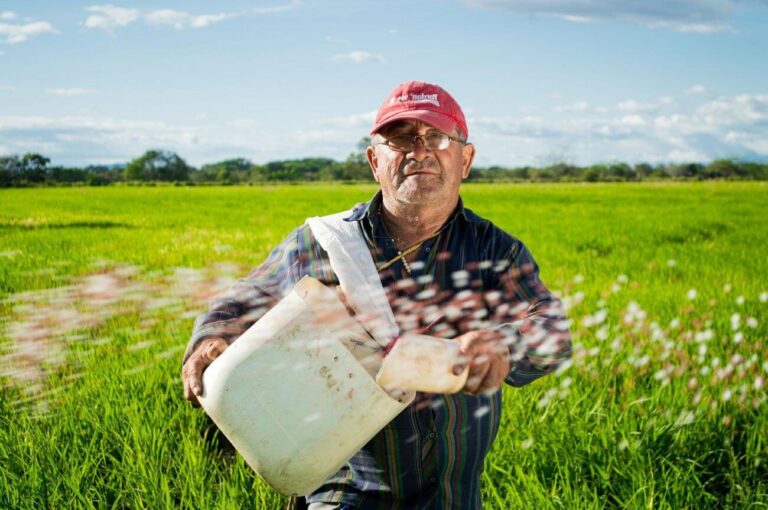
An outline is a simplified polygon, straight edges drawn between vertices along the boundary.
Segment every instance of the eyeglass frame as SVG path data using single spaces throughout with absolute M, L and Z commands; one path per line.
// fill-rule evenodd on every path
M 433 131 L 421 135 L 399 134 L 392 137 L 392 138 L 401 137 L 406 137 L 411 138 L 412 146 L 410 149 L 402 149 L 395 147 L 389 143 L 391 139 L 384 138 L 383 135 L 377 133 L 377 136 L 384 140 L 372 144 L 372 146 L 380 145 L 384 145 L 394 151 L 404 153 L 410 152 L 415 148 L 417 139 L 419 139 L 425 149 L 431 151 L 447 149 L 451 141 L 465 145 L 469 142 L 461 138 L 452 136 L 446 133 L 438 131 Z M 431 135 L 439 135 L 448 139 L 448 145 L 442 148 L 432 149 L 428 148 L 426 144 L 425 137 L 430 136 Z

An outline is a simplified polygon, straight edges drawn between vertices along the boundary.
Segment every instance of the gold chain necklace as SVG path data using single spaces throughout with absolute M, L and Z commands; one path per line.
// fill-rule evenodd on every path
M 398 255 L 395 257 L 377 267 L 377 271 L 380 272 L 390 267 L 399 260 L 402 260 L 404 268 L 409 275 L 412 275 L 412 270 L 405 257 L 421 247 L 426 242 L 438 236 L 440 232 L 438 232 L 433 235 L 401 251 L 398 248 Z M 383 225 L 384 221 L 382 213 L 381 202 L 378 208 L 378 213 Z M 396 243 L 390 238 L 396 248 Z

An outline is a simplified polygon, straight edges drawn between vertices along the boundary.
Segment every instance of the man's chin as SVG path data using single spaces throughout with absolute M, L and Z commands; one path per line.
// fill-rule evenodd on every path
M 426 204 L 433 203 L 440 198 L 442 194 L 440 186 L 426 186 L 422 185 L 416 186 L 409 185 L 406 183 L 398 189 L 396 197 L 401 203 L 418 204 Z

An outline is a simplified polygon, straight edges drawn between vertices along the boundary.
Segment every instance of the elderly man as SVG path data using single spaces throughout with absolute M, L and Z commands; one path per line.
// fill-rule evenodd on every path
M 310 509 L 336 508 L 481 509 L 480 477 L 484 460 L 497 434 L 502 406 L 501 383 L 522 386 L 553 370 L 571 354 L 570 334 L 560 303 L 539 280 L 537 266 L 524 244 L 464 207 L 458 189 L 469 175 L 476 149 L 469 141 L 466 120 L 457 102 L 442 87 L 422 82 L 407 82 L 396 87 L 379 107 L 366 157 L 381 189 L 369 202 L 356 206 L 345 220 L 356 224 L 369 249 L 401 333 L 420 330 L 459 342 L 470 373 L 462 392 L 448 395 L 419 394 L 414 402 L 358 452 L 337 474 L 305 499 Z M 306 274 L 332 286 L 339 282 L 312 230 L 305 224 L 294 231 L 244 280 L 196 321 L 195 330 L 184 357 L 183 374 L 186 398 L 195 403 L 202 390 L 201 372 L 233 341 L 294 286 Z

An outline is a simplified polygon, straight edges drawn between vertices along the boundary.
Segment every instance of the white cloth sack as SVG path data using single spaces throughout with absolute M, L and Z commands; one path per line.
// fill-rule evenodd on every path
M 352 214 L 351 210 L 327 216 L 308 218 L 306 221 L 316 239 L 329 256 L 331 267 L 339 280 L 341 288 L 350 304 L 363 324 L 381 347 L 386 347 L 392 339 L 399 335 L 399 330 L 368 247 L 357 222 L 343 220 Z

